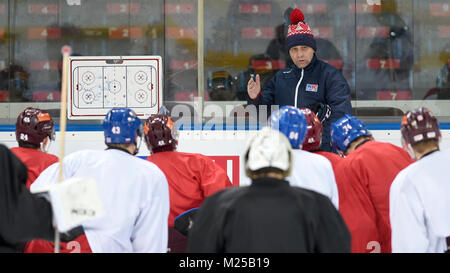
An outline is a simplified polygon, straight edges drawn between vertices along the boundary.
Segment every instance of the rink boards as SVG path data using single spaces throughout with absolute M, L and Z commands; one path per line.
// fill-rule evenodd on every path
M 236 185 L 247 185 L 249 180 L 245 177 L 244 166 L 242 157 L 246 147 L 247 140 L 257 132 L 256 130 L 180 130 L 178 151 L 203 154 L 209 156 L 226 170 L 231 181 Z M 105 149 L 103 132 L 100 125 L 90 126 L 72 126 L 68 125 L 65 140 L 65 153 L 69 154 L 84 149 Z M 376 140 L 391 143 L 400 147 L 400 141 L 401 135 L 399 129 L 393 129 L 399 126 L 394 124 L 390 125 L 372 124 L 368 126 Z M 0 127 L 0 141 L 9 147 L 13 147 L 17 146 L 14 130 L 14 125 L 5 125 Z M 441 149 L 450 148 L 450 124 L 441 124 L 442 137 Z M 50 147 L 49 153 L 59 156 L 59 133 L 57 127 L 56 139 Z M 138 155 L 144 158 L 150 154 L 143 140 Z

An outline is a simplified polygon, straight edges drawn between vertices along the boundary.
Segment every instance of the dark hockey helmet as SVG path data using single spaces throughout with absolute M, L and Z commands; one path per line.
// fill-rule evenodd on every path
M 42 141 L 48 136 L 51 140 L 55 140 L 54 122 L 50 115 L 47 111 L 35 108 L 29 107 L 21 112 L 18 117 L 16 123 L 16 139 L 18 142 L 22 142 L 31 144 L 39 146 Z
M 308 151 L 313 151 L 318 150 L 321 144 L 322 138 L 322 129 L 323 131 L 322 125 L 315 113 L 308 108 L 300 108 L 300 111 L 303 112 L 307 122 L 307 131 L 305 139 L 302 145 L 302 149 Z
M 153 153 L 165 151 L 172 151 L 176 149 L 178 142 L 178 131 L 174 123 L 170 117 L 166 115 L 157 114 L 153 114 L 146 120 L 144 125 L 145 139 L 149 149 Z
M 403 137 L 407 142 L 413 146 L 419 142 L 426 140 L 433 139 L 439 139 L 441 135 L 438 122 L 436 118 L 429 109 L 423 107 L 407 112 L 404 116 L 401 125 L 401 133 Z

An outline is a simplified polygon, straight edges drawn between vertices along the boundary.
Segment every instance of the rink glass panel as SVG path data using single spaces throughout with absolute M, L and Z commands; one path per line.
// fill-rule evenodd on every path
M 176 106 L 183 106 L 190 117 L 198 116 L 201 110 L 203 119 L 191 118 L 192 122 L 210 123 L 212 116 L 226 123 L 230 120 L 221 118 L 230 115 L 234 108 L 246 104 L 246 83 L 252 74 L 260 74 L 264 85 L 278 70 L 290 65 L 290 60 L 284 46 L 285 35 L 284 14 L 288 7 L 299 7 L 305 13 L 305 21 L 311 26 L 317 41 L 317 55 L 340 70 L 350 85 L 354 114 L 367 122 L 384 123 L 399 122 L 404 112 L 415 107 L 428 106 L 444 123 L 450 120 L 450 86 L 449 82 L 450 36 L 450 0 L 383 0 L 311 0 L 301 1 L 273 0 L 204 0 L 204 55 L 204 74 L 198 75 L 198 54 L 197 29 L 200 23 L 197 17 L 198 0 L 116 0 L 112 1 L 42 0 L 26 1 L 0 0 L 0 117 L 2 125 L 14 124 L 17 114 L 28 105 L 50 110 L 56 120 L 59 115 L 62 64 L 61 46 L 71 45 L 74 56 L 161 55 L 164 63 L 164 104 L 171 110 Z M 101 121 L 69 121 L 69 124 L 97 124 Z M 204 96 L 200 97 L 198 79 L 204 82 Z M 244 123 L 251 123 L 255 120 L 243 119 Z

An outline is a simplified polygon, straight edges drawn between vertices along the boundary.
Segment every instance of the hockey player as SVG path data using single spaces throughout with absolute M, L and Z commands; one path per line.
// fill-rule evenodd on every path
M 448 178 L 447 164 L 450 160 L 450 150 L 440 151 L 439 146 L 441 134 L 437 120 L 428 108 L 420 108 L 406 113 L 401 124 L 402 142 L 403 146 L 416 161 L 400 172 L 395 179 L 391 187 L 390 196 L 390 216 L 392 231 L 392 252 L 432 252 L 437 253 L 450 252 L 450 186 Z
M 54 163 L 58 162 L 58 157 L 52 154 L 47 153 L 50 144 L 55 138 L 54 123 L 50 115 L 47 111 L 35 108 L 28 107 L 21 112 L 18 117 L 16 123 L 16 137 L 19 147 L 11 148 L 11 151 L 27 166 L 28 172 L 28 177 L 26 187 L 29 189 L 31 185 L 41 172 Z
M 50 202 L 61 198 L 61 191 L 48 195 L 48 199 L 31 194 L 25 186 L 27 179 L 27 167 L 4 145 L 0 143 L 0 173 L 1 175 L 0 184 L 0 252 L 22 252 L 25 242 L 37 238 L 43 238 L 49 240 L 54 240 L 54 230 L 53 223 L 55 219 L 58 223 L 58 214 L 53 215 L 53 210 Z M 76 238 L 78 229 L 76 229 L 75 233 L 71 230 L 61 234 L 60 239 L 63 243 Z M 77 184 L 72 184 L 71 188 L 72 192 L 77 186 Z M 67 203 L 69 212 L 71 207 L 70 202 Z
M 189 233 L 188 252 L 224 253 L 287 252 L 350 252 L 350 238 L 349 233 L 340 215 L 329 199 L 321 194 L 303 188 L 290 186 L 285 179 L 294 167 L 292 163 L 292 149 L 288 139 L 280 131 L 265 127 L 251 139 L 244 155 L 244 162 L 247 175 L 253 180 L 250 186 L 233 187 L 219 192 L 207 198 L 197 212 L 195 216 L 195 221 Z
M 375 141 L 370 132 L 362 121 L 350 115 L 346 115 L 332 125 L 332 140 L 338 152 L 347 157 L 340 164 L 336 174 L 336 181 L 346 181 L 339 184 L 339 209 L 352 235 L 352 252 L 380 252 L 387 253 L 391 252 L 391 232 L 389 220 L 389 192 L 392 181 L 399 172 L 413 162 L 409 155 L 402 148 L 389 143 Z
M 168 115 L 157 115 L 151 115 L 145 122 L 144 128 L 145 134 L 145 140 L 148 148 L 151 153 L 147 160 L 155 164 L 163 171 L 167 178 L 169 187 L 170 201 L 170 210 L 168 222 L 169 229 L 169 247 L 172 252 L 184 252 L 186 245 L 186 238 L 180 237 L 183 240 L 171 240 L 176 237 L 170 235 L 176 233 L 173 229 L 174 225 L 174 219 L 182 213 L 191 209 L 199 207 L 205 198 L 220 190 L 233 186 L 224 170 L 208 157 L 201 154 L 185 153 L 176 151 L 178 143 L 178 131 L 172 120 Z
M 277 129 L 283 133 L 289 140 L 293 149 L 292 151 L 294 168 L 291 176 L 287 178 L 291 185 L 301 187 L 318 192 L 330 198 L 334 206 L 338 209 L 339 203 L 338 191 L 331 163 L 324 157 L 302 150 L 302 144 L 305 138 L 307 131 L 307 122 L 303 113 L 298 108 L 291 106 L 284 106 L 270 116 L 270 125 L 273 129 Z
M 0 252 L 21 252 L 22 248 L 21 244 L 29 240 L 36 238 L 44 238 L 52 241 L 54 235 L 54 231 L 52 225 L 52 213 L 50 204 L 43 198 L 34 197 L 29 191 L 25 189 L 25 184 L 27 180 L 27 167 L 5 146 L 0 143 L 1 167 L 0 172 L 2 178 L 0 184 Z
M 103 122 L 106 150 L 86 150 L 75 152 L 66 156 L 63 162 L 64 179 L 72 177 L 89 177 L 96 180 L 105 212 L 104 216 L 94 220 L 86 222 L 83 226 L 89 249 L 82 249 L 81 252 L 131 252 L 167 252 L 167 220 L 169 212 L 169 196 L 167 182 L 163 172 L 154 164 L 134 156 L 138 149 L 138 140 L 141 136 L 142 126 L 134 111 L 126 108 L 113 108 L 108 113 Z M 47 184 L 58 181 L 59 162 L 46 169 L 32 185 L 31 190 L 34 191 Z

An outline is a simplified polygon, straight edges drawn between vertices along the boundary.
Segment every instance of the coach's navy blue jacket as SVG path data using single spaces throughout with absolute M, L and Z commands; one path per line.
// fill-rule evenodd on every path
M 323 125 L 323 132 L 321 149 L 327 151 L 331 151 L 331 143 L 330 127 L 331 123 L 336 121 L 345 114 L 352 114 L 352 110 L 349 85 L 340 72 L 333 66 L 325 62 L 320 60 L 315 55 L 309 65 L 303 69 L 299 68 L 294 64 L 287 68 L 280 70 L 266 85 L 258 97 L 254 100 L 248 99 L 248 104 L 259 105 L 267 105 L 270 110 L 270 105 L 277 105 L 280 107 L 288 105 L 295 106 L 299 108 L 304 107 L 312 109 L 313 105 L 319 102 L 327 104 L 331 107 L 332 113 L 330 117 Z

